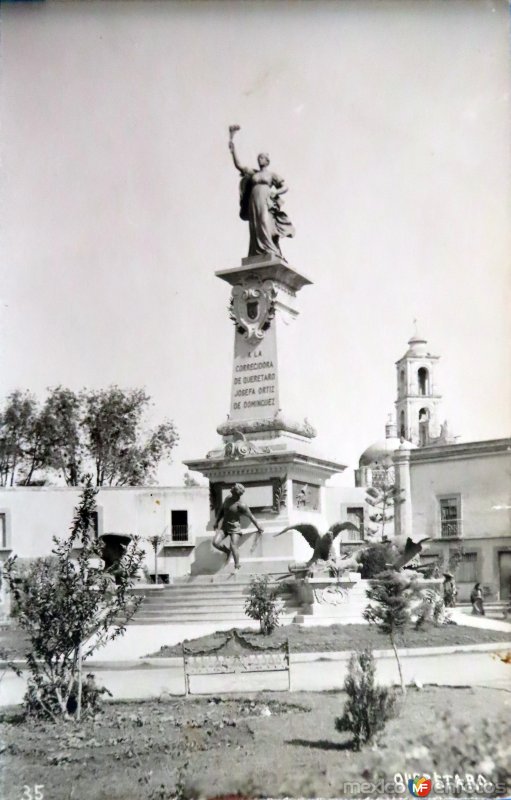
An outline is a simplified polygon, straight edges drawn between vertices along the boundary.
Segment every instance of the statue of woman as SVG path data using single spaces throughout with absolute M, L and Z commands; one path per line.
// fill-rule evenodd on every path
M 237 155 L 233 139 L 234 134 L 239 126 L 231 126 L 229 146 L 235 166 L 241 174 L 240 191 L 240 218 L 249 222 L 250 240 L 248 256 L 268 254 L 282 258 L 279 242 L 280 237 L 294 237 L 294 227 L 281 206 L 281 196 L 288 191 L 285 181 L 276 174 L 269 170 L 270 159 L 266 153 L 260 153 L 258 157 L 258 169 L 253 169 L 242 166 Z

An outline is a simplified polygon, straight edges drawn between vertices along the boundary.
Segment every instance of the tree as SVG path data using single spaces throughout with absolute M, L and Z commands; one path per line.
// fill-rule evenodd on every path
M 184 486 L 187 488 L 195 487 L 200 485 L 196 478 L 189 473 L 190 472 L 185 472 L 184 475 Z
M 369 622 L 377 625 L 381 631 L 389 636 L 397 663 L 402 692 L 406 694 L 406 688 L 403 676 L 400 659 L 396 645 L 396 635 L 411 623 L 411 604 L 413 596 L 417 593 L 416 582 L 410 579 L 402 573 L 391 570 L 387 570 L 379 575 L 377 579 L 371 581 L 367 594 L 369 600 L 374 602 L 374 605 L 369 604 L 363 612 L 364 618 Z
M 39 462 L 39 454 L 37 416 L 37 403 L 34 395 L 29 392 L 17 390 L 8 395 L 3 411 L 0 414 L 0 486 L 13 486 L 21 469 L 25 467 L 31 475 Z M 27 480 L 26 474 L 24 480 L 25 484 Z
M 393 690 L 375 685 L 375 664 L 374 657 L 370 648 L 362 651 L 354 652 L 350 657 L 347 674 L 344 685 L 344 690 L 347 695 L 347 700 L 341 717 L 336 718 L 335 723 L 336 730 L 340 732 L 352 732 L 354 749 L 360 750 L 362 745 L 371 741 L 377 733 L 383 730 L 387 721 L 395 715 L 396 698 Z
M 163 531 L 161 534 L 156 534 L 147 538 L 154 552 L 154 564 L 155 584 L 158 584 L 158 552 L 162 545 L 167 541 L 167 537 Z
M 279 590 L 278 587 L 270 587 L 269 583 L 269 579 L 267 575 L 253 577 L 250 584 L 248 597 L 245 603 L 245 613 L 249 618 L 260 621 L 260 632 L 264 635 L 270 635 L 279 624 L 279 618 L 282 611 L 282 602 L 278 597 Z
M 16 557 L 9 559 L 5 566 L 5 576 L 11 591 L 19 625 L 27 636 L 30 648 L 25 657 L 30 676 L 25 701 L 26 710 L 55 721 L 66 718 L 76 708 L 76 718 L 81 717 L 82 663 L 107 642 L 123 634 L 127 623 L 141 602 L 130 594 L 135 575 L 142 562 L 143 552 L 134 538 L 128 546 L 122 560 L 121 568 L 116 570 L 117 584 L 105 570 L 101 560 L 103 543 L 95 538 L 93 523 L 96 490 L 88 476 L 68 537 L 62 540 L 55 538 L 51 557 L 38 559 L 21 578 L 16 567 Z
M 124 390 L 114 386 L 105 390 L 76 392 L 61 386 L 50 389 L 41 409 L 32 393 L 17 390 L 7 397 L 5 405 L 0 414 L 0 485 L 40 485 L 49 471 L 55 472 L 70 486 L 82 485 L 84 474 L 93 469 L 96 485 L 139 485 L 154 482 L 157 467 L 162 460 L 169 459 L 178 437 L 174 424 L 167 419 L 151 430 L 144 430 L 142 423 L 150 399 L 142 389 Z
M 81 428 L 82 402 L 82 397 L 78 394 L 69 389 L 59 386 L 50 390 L 40 414 L 40 425 L 44 438 L 44 467 L 57 471 L 64 479 L 66 484 L 70 486 L 78 486 L 82 477 L 84 450 Z
M 85 412 L 81 423 L 84 429 L 87 451 L 94 463 L 96 486 L 113 485 L 119 486 L 147 484 L 154 481 L 155 471 L 160 461 L 165 457 L 169 457 L 178 439 L 178 435 L 173 422 L 165 421 L 144 437 L 142 429 L 142 418 L 150 399 L 142 389 L 124 390 L 114 386 L 106 390 L 90 391 L 84 395 Z
M 367 488 L 366 501 L 374 510 L 369 516 L 372 526 L 369 530 L 369 536 L 379 532 L 382 540 L 385 538 L 385 526 L 394 519 L 396 506 L 403 503 L 402 490 L 396 487 L 394 480 L 394 468 L 392 462 L 384 462 L 379 470 L 380 476 L 377 484 Z

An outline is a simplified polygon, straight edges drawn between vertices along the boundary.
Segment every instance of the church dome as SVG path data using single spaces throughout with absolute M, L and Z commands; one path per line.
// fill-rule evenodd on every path
M 416 446 L 409 442 L 403 441 L 396 437 L 382 439 L 375 442 L 368 447 L 362 454 L 359 460 L 359 467 L 368 467 L 374 465 L 380 465 L 387 460 L 391 460 L 393 453 L 400 448 L 402 444 L 407 449 L 414 449 Z
M 400 448 L 407 449 L 414 449 L 417 447 L 413 443 L 405 440 L 401 440 L 396 434 L 395 424 L 389 419 L 386 425 L 386 437 L 371 444 L 362 454 L 359 460 L 359 468 L 375 466 L 381 466 L 384 461 L 391 461 L 393 453 Z
M 425 357 L 430 356 L 427 340 L 421 335 L 416 326 L 414 333 L 408 342 L 408 349 L 403 357 L 403 358 L 414 357 Z

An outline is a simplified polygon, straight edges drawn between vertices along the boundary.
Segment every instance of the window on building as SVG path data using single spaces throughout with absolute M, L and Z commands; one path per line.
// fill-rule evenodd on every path
M 357 542 L 364 538 L 364 506 L 349 506 L 346 510 L 346 521 L 351 522 L 356 525 L 360 532 L 352 531 L 343 531 L 347 534 L 346 541 L 351 542 Z
M 440 507 L 441 538 L 450 538 L 462 536 L 461 535 L 460 501 L 459 497 L 454 496 L 439 499 Z
M 405 415 L 404 411 L 400 411 L 400 436 L 404 438 L 406 438 L 405 422 Z
M 425 367 L 421 367 L 418 371 L 418 387 L 420 395 L 429 395 L 429 372 Z
M 188 510 L 171 510 L 171 534 L 172 542 L 187 542 L 189 537 L 188 514 Z
M 400 386 L 401 394 L 404 395 L 406 386 L 405 385 L 405 371 L 401 369 L 399 378 L 400 382 Z
M 456 580 L 459 582 L 475 583 L 478 579 L 477 570 L 477 553 L 465 553 L 457 567 L 456 572 Z
M 7 548 L 7 516 L 5 512 L 0 512 L 0 546 L 3 550 Z

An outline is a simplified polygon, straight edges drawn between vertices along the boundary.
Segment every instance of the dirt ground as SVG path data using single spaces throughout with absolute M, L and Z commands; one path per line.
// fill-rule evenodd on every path
M 375 649 L 390 649 L 389 638 L 380 632 L 375 626 L 360 624 L 305 627 L 292 625 L 278 628 L 269 636 L 262 636 L 250 629 L 242 630 L 243 636 L 257 645 L 263 646 L 281 643 L 288 639 L 291 652 L 316 652 L 352 650 L 355 645 L 359 650 L 368 647 Z M 505 641 L 511 637 L 504 632 L 459 625 L 427 626 L 417 631 L 411 626 L 397 636 L 400 647 L 430 647 L 464 645 Z M 219 644 L 225 639 L 226 632 L 218 632 L 192 640 L 185 640 L 189 649 L 207 649 Z M 182 645 L 178 644 L 173 646 L 165 646 L 155 653 L 149 654 L 154 657 L 182 656 Z
M 396 772 L 421 772 L 436 768 L 445 772 L 445 758 L 451 771 L 491 768 L 489 761 L 479 766 L 469 747 L 462 745 L 462 753 L 442 745 L 442 735 L 460 740 L 457 734 L 469 725 L 463 736 L 480 740 L 476 731 L 479 723 L 511 742 L 511 693 L 488 689 L 454 689 L 430 687 L 409 692 L 399 717 L 391 721 L 378 743 L 359 752 L 351 750 L 350 735 L 335 732 L 335 718 L 342 712 L 345 696 L 341 693 L 264 693 L 240 696 L 169 698 L 143 703 L 110 703 L 99 717 L 81 724 L 20 723 L 12 710 L 1 715 L 1 736 L 4 765 L 4 800 L 20 800 L 26 786 L 42 785 L 44 800 L 165 800 L 169 798 L 216 797 L 227 794 L 248 797 L 343 797 L 343 782 L 358 780 L 372 781 L 385 774 L 391 780 Z M 444 715 L 450 709 L 451 721 Z

